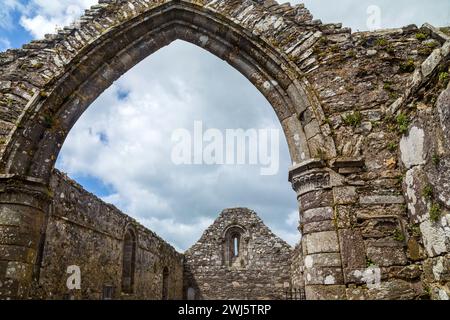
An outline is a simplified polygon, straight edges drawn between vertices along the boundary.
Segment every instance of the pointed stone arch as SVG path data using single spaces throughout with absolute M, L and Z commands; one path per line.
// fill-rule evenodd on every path
M 60 66 L 46 83 L 28 102 L 18 120 L 18 125 L 9 133 L 2 157 L 1 170 L 7 174 L 18 174 L 46 180 L 48 179 L 63 143 L 70 130 L 80 116 L 98 96 L 122 75 L 139 62 L 161 48 L 178 39 L 192 43 L 206 50 L 227 62 L 244 75 L 265 96 L 272 106 L 284 130 L 288 143 L 292 161 L 298 163 L 311 157 L 311 151 L 299 117 L 307 110 L 312 114 L 323 114 L 322 110 L 299 69 L 286 55 L 255 32 L 236 23 L 236 18 L 214 10 L 208 6 L 202 6 L 186 1 L 168 1 L 162 4 L 154 4 L 138 13 L 130 0 L 127 7 L 131 12 L 129 17 L 92 38 L 87 37 L 87 29 L 92 30 L 97 20 L 82 25 L 74 31 L 75 37 L 83 43 L 78 48 L 67 39 L 61 41 L 63 45 L 54 47 L 54 56 L 46 56 L 45 64 L 60 65 L 63 54 L 57 50 L 69 51 L 74 57 L 66 64 Z M 333 144 L 324 149 L 329 157 L 335 156 L 335 149 Z M 253 6 L 247 8 L 248 14 L 257 8 Z M 320 129 L 320 123 L 316 127 Z
M 409 297 L 418 297 L 415 279 L 402 280 L 388 273 L 384 289 L 379 291 L 362 288 L 354 273 L 363 274 L 368 262 L 383 256 L 378 262 L 389 268 L 415 265 L 406 256 L 406 250 L 400 241 L 393 239 L 392 234 L 403 233 L 403 222 L 409 219 L 401 184 L 392 182 L 392 177 L 402 172 L 400 162 L 393 158 L 386 160 L 387 149 L 377 138 L 381 136 L 398 143 L 402 135 L 386 128 L 393 123 L 384 123 L 400 113 L 411 113 L 406 105 L 420 100 L 418 92 L 437 79 L 439 67 L 448 66 L 450 42 L 448 36 L 428 25 L 423 30 L 436 40 L 434 51 L 427 57 L 420 53 L 422 42 L 416 36 L 419 28 L 412 26 L 397 29 L 353 34 L 340 24 L 324 24 L 314 19 L 304 6 L 281 5 L 272 0 L 101 0 L 76 23 L 40 40 L 29 43 L 21 49 L 0 53 L 0 208 L 0 227 L 8 230 L 8 236 L 0 239 L 0 244 L 9 255 L 0 257 L 1 283 L 0 298 L 26 298 L 33 283 L 33 272 L 45 229 L 45 222 L 53 196 L 49 186 L 51 171 L 67 134 L 79 117 L 100 94 L 118 78 L 141 60 L 177 39 L 190 42 L 223 59 L 244 75 L 263 93 L 274 109 L 285 132 L 293 164 L 289 177 L 297 194 L 301 214 L 302 248 L 300 258 L 304 263 L 306 294 L 307 299 L 327 299 L 360 298 L 356 292 L 362 289 L 363 297 L 400 297 L 407 291 Z M 370 233 L 372 221 L 381 222 L 387 219 L 400 222 L 389 229 Z M 393 88 L 385 79 L 394 80 L 400 97 L 393 101 L 387 92 Z M 400 72 L 405 63 L 414 73 Z M 380 243 L 376 238 L 381 233 L 387 240 Z M 385 174 L 385 166 L 390 166 L 389 175 Z M 358 290 L 350 289 L 357 284 Z
M 125 230 L 123 242 L 122 263 L 122 274 L 121 289 L 122 293 L 129 294 L 133 294 L 134 292 L 136 266 L 137 248 L 138 241 L 137 237 L 137 233 L 133 227 L 129 225 Z

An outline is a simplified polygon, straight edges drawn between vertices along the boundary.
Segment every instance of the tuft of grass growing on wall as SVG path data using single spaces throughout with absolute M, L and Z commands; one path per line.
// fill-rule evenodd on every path
M 415 63 L 413 59 L 411 58 L 407 60 L 401 63 L 400 62 L 399 69 L 400 73 L 410 73 L 414 72 L 415 68 Z
M 428 185 L 423 188 L 422 193 L 423 197 L 429 200 L 431 200 L 433 197 L 433 187 L 430 185 Z
M 442 212 L 439 204 L 435 203 L 434 202 L 431 206 L 430 211 L 430 217 L 431 221 L 436 222 L 441 218 Z
M 399 133 L 403 134 L 407 133 L 409 126 L 409 119 L 407 115 L 403 113 L 401 113 L 396 116 L 396 122 Z
M 394 232 L 394 240 L 401 242 L 405 241 L 405 236 L 401 230 L 397 229 Z
M 440 72 L 439 75 L 439 83 L 443 86 L 445 87 L 449 83 L 450 77 L 448 72 Z
M 375 45 L 379 47 L 384 47 L 388 45 L 388 41 L 387 40 L 383 38 L 380 38 L 376 40 Z
M 390 152 L 395 152 L 397 150 L 398 146 L 398 144 L 394 142 L 390 142 L 387 147 Z
M 417 33 L 416 35 L 416 39 L 420 41 L 423 41 L 427 39 L 427 35 L 423 33 Z
M 357 127 L 361 125 L 362 120 L 362 116 L 360 112 L 358 111 L 357 111 L 350 114 L 343 116 L 342 117 L 343 122 L 348 126 Z
M 441 159 L 439 155 L 435 153 L 434 155 L 433 153 L 432 159 L 432 163 L 436 166 L 438 166 L 440 163 Z

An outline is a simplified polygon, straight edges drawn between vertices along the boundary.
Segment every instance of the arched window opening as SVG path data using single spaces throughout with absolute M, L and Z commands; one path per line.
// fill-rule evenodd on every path
M 169 270 L 166 266 L 163 271 L 163 276 L 162 295 L 162 300 L 168 300 L 169 298 Z
M 234 234 L 232 240 L 233 238 L 232 245 L 233 245 L 232 250 L 232 256 L 234 257 L 238 257 L 239 255 L 240 236 L 239 234 Z
M 134 282 L 135 267 L 136 251 L 136 237 L 134 233 L 131 229 L 128 229 L 125 234 L 124 240 L 123 251 L 122 277 L 122 292 L 128 294 L 133 294 Z
M 187 300 L 196 300 L 196 292 L 194 288 L 190 287 L 189 287 L 187 291 Z
M 224 260 L 224 264 L 230 267 L 243 268 L 246 264 L 246 259 L 247 241 L 245 241 L 245 230 L 238 226 L 232 226 L 225 232 L 224 239 L 224 250 L 223 254 Z

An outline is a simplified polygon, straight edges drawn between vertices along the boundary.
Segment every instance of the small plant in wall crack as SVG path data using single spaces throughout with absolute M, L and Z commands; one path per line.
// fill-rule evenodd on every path
M 432 200 L 433 198 L 433 187 L 430 185 L 428 185 L 423 188 L 422 193 L 423 197 L 428 200 Z
M 436 166 L 438 166 L 440 163 L 441 159 L 438 153 L 437 155 L 436 152 L 432 157 L 432 163 Z
M 401 113 L 396 116 L 396 122 L 399 133 L 403 134 L 407 133 L 409 126 L 409 119 L 407 115 L 403 113 Z
M 54 119 L 51 115 L 44 115 L 44 120 L 43 118 L 44 125 L 48 128 L 52 128 L 54 124 L 55 120 Z
M 436 203 L 432 203 L 431 207 L 430 208 L 430 220 L 434 222 L 438 222 L 442 215 L 442 211 L 440 205 Z
M 430 220 L 433 222 L 438 222 L 442 215 L 442 213 L 441 206 L 434 200 L 435 198 L 433 187 L 429 184 L 428 185 L 424 187 L 422 191 L 422 195 L 426 200 L 431 201 L 431 205 L 429 210 Z
M 394 235 L 394 240 L 401 242 L 405 241 L 405 235 L 403 233 L 400 229 L 396 229 L 394 232 L 393 237 Z
M 415 71 L 415 63 L 413 59 L 409 59 L 405 61 L 401 63 L 400 62 L 399 68 L 399 72 L 402 73 L 411 73 Z
M 390 142 L 387 147 L 390 152 L 395 152 L 397 150 L 398 146 L 398 144 L 394 142 Z
M 366 260 L 366 266 L 368 267 L 375 266 L 375 264 L 371 259 L 367 257 Z
M 360 126 L 362 121 L 362 116 L 360 112 L 358 111 L 357 111 L 350 114 L 343 116 L 342 115 L 342 119 L 345 125 L 349 126 L 356 127 Z

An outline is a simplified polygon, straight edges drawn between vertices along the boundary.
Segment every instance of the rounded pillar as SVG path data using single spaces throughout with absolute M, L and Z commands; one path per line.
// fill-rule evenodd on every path
M 346 298 L 338 234 L 335 223 L 334 202 L 330 171 L 326 166 L 324 161 L 312 159 L 295 166 L 290 170 L 289 179 L 297 195 L 300 213 L 300 231 L 302 235 L 302 250 L 304 265 L 304 277 L 306 300 L 327 300 L 342 299 Z
M 51 196 L 46 184 L 37 179 L 20 177 L 11 175 L 2 175 L 0 179 L 0 299 L 28 299 L 33 282 L 39 271 L 38 263 L 42 246 L 46 217 Z

